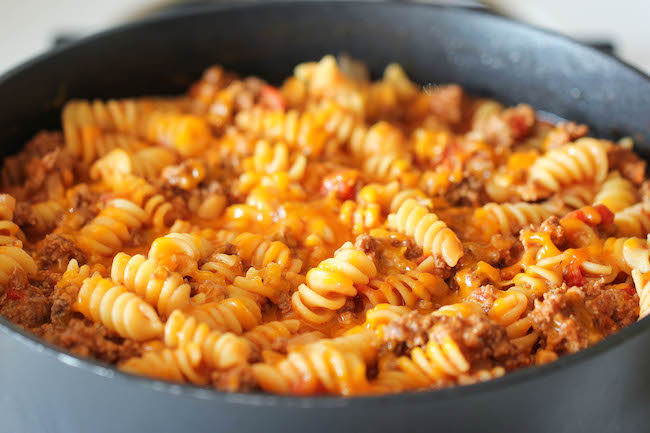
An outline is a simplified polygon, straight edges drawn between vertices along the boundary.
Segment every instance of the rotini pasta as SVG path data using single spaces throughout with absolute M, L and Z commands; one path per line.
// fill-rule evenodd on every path
M 561 187 L 584 181 L 592 180 L 598 183 L 605 181 L 608 170 L 608 161 L 606 153 L 606 143 L 592 138 L 582 138 L 577 141 L 556 149 L 551 150 L 537 160 L 530 169 L 530 178 L 533 183 L 542 187 L 549 192 L 558 192 Z
M 159 379 L 231 391 L 259 391 L 297 395 L 367 395 L 462 385 L 488 380 L 516 369 L 547 362 L 594 344 L 650 312 L 650 208 L 642 161 L 632 152 L 632 139 L 617 142 L 587 137 L 588 127 L 571 123 L 551 125 L 526 104 L 506 108 L 495 100 L 474 98 L 456 84 L 418 87 L 398 64 L 389 64 L 380 79 L 372 81 L 365 65 L 347 57 L 326 56 L 319 61 L 302 63 L 278 88 L 257 77 L 240 77 L 219 66 L 210 67 L 185 94 L 174 97 L 67 101 L 62 112 L 62 132 L 40 132 L 19 154 L 5 159 L 0 190 L 0 313 L 21 327 L 78 354 L 116 365 L 123 371 Z
M 80 288 L 76 304 L 76 309 L 88 318 L 100 322 L 124 337 L 140 341 L 157 337 L 163 332 L 163 325 L 158 316 L 151 306 L 122 286 L 118 285 L 96 273 L 85 280 Z
M 292 297 L 292 304 L 297 313 L 306 320 L 316 323 L 323 323 L 331 319 L 335 312 L 344 305 L 347 297 L 355 296 L 357 292 L 355 285 L 367 284 L 370 278 L 374 277 L 376 273 L 376 267 L 370 258 L 362 252 L 353 248 L 352 244 L 348 243 L 340 248 L 333 258 L 325 260 L 307 273 L 306 284 L 302 284 Z
M 393 228 L 409 236 L 413 236 L 418 245 L 422 247 L 426 254 L 433 254 L 442 257 L 447 265 L 454 267 L 463 254 L 462 244 L 456 235 L 444 222 L 439 220 L 438 216 L 412 199 L 408 199 L 401 205 L 397 211 L 388 217 L 388 224 Z
M 168 271 L 154 260 L 146 258 L 142 255 L 136 255 L 132 257 L 124 253 L 118 253 L 113 260 L 111 271 L 111 277 L 113 281 L 136 293 L 157 309 L 162 316 L 169 316 L 174 310 L 186 308 L 189 304 L 191 288 L 178 273 Z

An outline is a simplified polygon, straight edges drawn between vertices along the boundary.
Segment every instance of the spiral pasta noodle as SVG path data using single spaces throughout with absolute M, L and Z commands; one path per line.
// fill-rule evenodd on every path
M 165 349 L 148 352 L 140 357 L 130 359 L 124 362 L 119 365 L 120 370 L 130 373 L 165 380 L 181 383 L 189 382 L 198 385 L 206 385 L 209 381 L 209 379 L 203 370 L 201 351 L 198 345 L 191 343 L 173 350 Z
M 124 287 L 116 284 L 108 279 L 102 278 L 100 274 L 96 273 L 84 281 L 79 291 L 75 308 L 87 318 L 100 322 L 123 337 L 141 341 L 155 338 L 163 333 L 163 325 L 154 309 L 142 299 L 130 292 Z
M 122 371 L 230 392 L 270 392 L 293 395 L 366 395 L 463 385 L 488 380 L 525 366 L 545 363 L 594 344 L 650 312 L 650 200 L 644 160 L 633 152 L 633 141 L 587 138 L 588 126 L 570 122 L 553 125 L 527 104 L 506 107 L 494 100 L 477 98 L 455 84 L 416 85 L 398 64 L 389 64 L 380 78 L 372 81 L 368 67 L 346 56 L 329 56 L 297 65 L 293 74 L 277 87 L 258 77 L 241 77 L 218 66 L 210 67 L 187 92 L 178 96 L 66 101 L 61 115 L 62 131 L 40 131 L 15 155 L 4 158 L 0 185 L 0 314 L 22 328 L 78 354 L 118 366 Z
M 366 232 L 370 229 L 380 226 L 382 222 L 381 209 L 379 205 L 375 203 L 365 204 L 358 204 L 354 201 L 348 200 L 341 205 L 340 216 L 341 222 L 352 228 L 355 234 L 360 234 Z
M 590 180 L 600 183 L 604 181 L 608 170 L 608 161 L 606 153 L 606 146 L 603 141 L 590 138 L 581 138 L 575 142 L 549 151 L 537 160 L 530 169 L 530 178 L 533 183 L 542 187 L 551 192 L 557 192 L 563 186 Z
M 5 284 L 9 279 L 14 271 L 19 270 L 24 272 L 29 276 L 36 275 L 38 268 L 32 257 L 21 248 L 14 246 L 0 246 L 0 283 Z
M 251 349 L 247 340 L 231 333 L 224 333 L 217 330 L 212 330 L 204 323 L 200 323 L 193 317 L 187 316 L 180 310 L 175 310 L 166 321 L 164 332 L 164 341 L 167 347 L 172 349 L 194 343 L 200 348 L 202 357 L 207 366 L 220 369 L 226 369 L 238 365 L 246 364 L 250 355 Z
M 178 160 L 175 153 L 167 149 L 156 147 L 148 147 L 131 153 L 123 149 L 114 149 L 94 163 L 90 172 L 91 176 L 95 178 L 110 178 L 114 176 L 133 175 L 144 178 L 150 181 L 155 180 L 166 166 L 173 164 Z
M 645 237 L 650 231 L 650 204 L 644 203 L 639 203 L 615 213 L 614 222 L 618 228 L 618 234 L 622 236 L 628 236 Z
M 517 203 L 513 204 L 507 203 L 502 204 L 488 203 L 476 211 L 475 216 L 479 223 L 483 223 L 486 219 L 498 228 L 495 230 L 505 236 L 518 234 L 521 229 L 529 225 L 539 225 L 553 213 L 543 204 Z
M 243 269 L 240 256 L 220 253 L 212 256 L 201 266 L 201 271 L 211 272 L 224 277 L 226 282 L 231 283 L 239 276 L 243 276 Z
M 321 388 L 327 391 L 345 395 L 361 394 L 369 392 L 369 384 L 366 375 L 366 361 L 375 356 L 374 341 L 369 333 L 358 333 L 332 340 L 317 341 L 290 352 L 285 359 L 274 365 L 263 363 L 253 365 L 253 373 L 264 390 L 283 394 L 292 393 L 311 394 Z
M 323 323 L 329 320 L 339 308 L 343 307 L 346 299 L 357 294 L 356 285 L 368 283 L 370 279 L 376 275 L 376 267 L 370 258 L 364 253 L 353 248 L 350 242 L 341 247 L 333 257 L 325 260 L 307 273 L 306 284 L 302 284 L 292 297 L 292 304 L 297 313 L 304 319 L 316 323 Z
M 134 230 L 139 229 L 147 219 L 147 216 L 143 209 L 134 203 L 123 199 L 115 199 L 107 203 L 106 207 L 90 222 L 81 229 L 77 241 L 81 249 L 88 254 L 106 255 L 110 255 L 116 252 L 128 241 Z
M 239 296 L 222 300 L 218 302 L 212 302 L 190 307 L 184 311 L 199 322 L 204 323 L 211 329 L 232 332 L 236 334 L 240 334 L 253 328 L 262 322 L 262 314 L 259 306 L 253 299 L 246 297 Z
M 237 249 L 238 253 L 244 261 L 248 261 L 250 265 L 258 268 L 263 267 L 271 263 L 278 263 L 283 269 L 295 272 L 301 271 L 302 263 L 299 259 L 293 258 L 290 250 L 285 244 L 279 241 L 270 241 L 263 236 L 251 233 L 242 233 L 235 238 L 232 242 Z
M 184 156 L 195 156 L 201 154 L 213 139 L 207 122 L 200 117 L 187 114 L 181 114 L 166 112 L 163 111 L 150 114 L 146 123 L 146 137 L 150 140 L 164 145 L 177 151 Z
M 618 212 L 633 205 L 636 201 L 636 192 L 632 183 L 628 180 L 622 177 L 616 172 L 612 172 L 602 185 L 600 190 L 594 200 L 595 205 L 599 203 L 605 205 L 611 212 Z
M 296 334 L 300 327 L 300 320 L 290 319 L 289 320 L 277 321 L 273 321 L 259 325 L 242 335 L 249 341 L 259 350 L 272 349 L 273 343 L 281 339 L 287 339 Z
M 440 278 L 428 273 L 415 271 L 411 271 L 404 274 L 391 275 L 382 280 L 377 279 L 371 280 L 366 288 L 360 288 L 359 292 L 366 296 L 372 305 L 377 305 L 383 303 L 388 303 L 392 305 L 404 305 L 410 308 L 415 308 L 419 302 L 431 303 L 433 297 L 440 297 L 446 295 L 449 289 L 446 283 Z
M 463 254 L 462 244 L 454 232 L 442 221 L 440 221 L 436 214 L 430 212 L 423 206 L 413 199 L 407 199 L 394 214 L 389 215 L 388 220 L 389 226 L 400 232 L 413 237 L 418 245 L 423 248 L 425 254 L 432 254 L 442 257 L 447 265 L 454 267 Z
M 207 240 L 196 234 L 186 233 L 171 233 L 165 236 L 161 237 L 154 240 L 148 253 L 149 258 L 157 261 L 171 269 L 183 274 L 189 274 L 198 267 L 199 262 L 207 258 L 214 250 L 214 246 Z
M 40 232 L 44 232 L 56 227 L 64 211 L 62 204 L 60 202 L 53 200 L 49 200 L 47 201 L 37 203 L 31 206 L 32 213 L 35 219 L 35 229 Z
M 162 316 L 169 316 L 174 310 L 186 308 L 189 304 L 191 288 L 178 273 L 169 271 L 154 260 L 148 259 L 142 255 L 130 256 L 124 253 L 118 253 L 113 260 L 111 271 L 112 280 L 122 285 L 144 299 L 150 304 L 155 307 Z

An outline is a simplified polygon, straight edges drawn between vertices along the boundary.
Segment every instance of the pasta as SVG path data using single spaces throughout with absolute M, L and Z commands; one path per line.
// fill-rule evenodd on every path
M 131 338 L 135 340 L 146 340 L 156 337 L 162 333 L 162 324 L 156 312 L 145 302 L 134 294 L 129 292 L 122 286 L 118 285 L 96 273 L 92 276 L 84 280 L 79 292 L 76 305 L 77 310 L 87 317 L 96 321 L 100 321 L 107 327 L 118 332 L 121 336 Z
M 161 315 L 168 316 L 175 310 L 185 308 L 189 305 L 191 288 L 179 274 L 167 270 L 151 259 L 147 259 L 142 255 L 136 255 L 132 257 L 124 253 L 118 253 L 113 260 L 111 271 L 111 278 L 117 283 L 122 284 L 129 290 L 134 292 L 156 308 Z
M 346 56 L 303 63 L 278 87 L 255 77 L 241 77 L 216 65 L 180 96 L 67 101 L 61 113 L 62 132 L 39 132 L 19 154 L 6 158 L 0 179 L 0 315 L 56 345 L 115 365 L 123 372 L 226 391 L 355 396 L 460 386 L 487 380 L 586 348 L 650 313 L 650 181 L 643 177 L 645 163 L 631 150 L 634 143 L 587 137 L 588 127 L 571 123 L 549 124 L 524 103 L 510 108 L 492 99 L 472 97 L 454 83 L 418 87 L 398 64 L 390 64 L 376 81 L 363 64 Z
M 414 237 L 417 244 L 423 248 L 426 254 L 434 254 L 443 258 L 446 264 L 452 267 L 456 265 L 458 261 L 463 254 L 462 245 L 460 241 L 453 231 L 442 221 L 440 221 L 437 215 L 428 211 L 425 207 L 419 204 L 413 199 L 408 199 L 399 207 L 397 211 L 388 217 L 388 224 L 400 232 Z

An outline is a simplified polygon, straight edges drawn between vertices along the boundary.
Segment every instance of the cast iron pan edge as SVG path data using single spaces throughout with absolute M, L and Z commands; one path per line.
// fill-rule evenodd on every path
M 59 362 L 105 377 L 161 392 L 203 399 L 257 406 L 332 408 L 347 406 L 354 401 L 362 401 L 364 407 L 389 405 L 396 406 L 430 402 L 445 399 L 455 399 L 487 392 L 492 392 L 514 386 L 530 379 L 542 377 L 564 368 L 577 367 L 582 363 L 607 351 L 614 350 L 623 343 L 640 335 L 650 329 L 650 319 L 645 319 L 627 327 L 594 346 L 570 355 L 565 355 L 553 363 L 532 367 L 506 374 L 504 377 L 472 385 L 452 387 L 439 390 L 405 393 L 392 395 L 346 398 L 325 396 L 313 397 L 291 397 L 257 393 L 226 393 L 190 385 L 178 385 L 121 372 L 110 365 L 90 359 L 81 357 L 51 345 L 0 316 L 0 331 L 18 343 L 27 346 L 37 354 L 55 358 Z M 42 62 L 107 36 L 118 34 L 129 29 L 209 12 L 268 7 L 319 6 L 321 2 L 272 2 L 230 5 L 214 5 L 191 8 L 120 26 L 98 33 L 40 55 L 8 71 L 0 77 L 0 84 L 10 80 Z M 589 51 L 590 55 L 601 56 L 624 67 L 650 83 L 650 78 L 640 70 L 610 55 L 586 46 L 568 37 L 476 10 L 450 8 L 446 6 L 416 4 L 408 7 L 435 8 L 458 14 L 482 15 L 483 19 L 499 21 L 503 25 L 532 29 L 544 37 L 559 40 L 576 48 Z M 365 2 L 344 1 L 336 3 L 344 5 L 369 5 Z

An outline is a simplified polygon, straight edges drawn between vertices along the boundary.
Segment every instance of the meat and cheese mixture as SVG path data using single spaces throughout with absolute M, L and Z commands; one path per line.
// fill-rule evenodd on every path
M 398 64 L 389 64 L 380 80 L 371 81 L 365 66 L 351 59 L 328 56 L 319 61 L 300 64 L 279 88 L 254 77 L 242 78 L 218 66 L 210 67 L 186 94 L 177 97 L 110 100 L 70 100 L 62 110 L 62 131 L 39 132 L 20 153 L 4 160 L 0 202 L 0 315 L 65 350 L 111 364 L 125 372 L 230 391 L 262 391 L 285 394 L 371 394 L 430 389 L 487 380 L 514 370 L 552 361 L 596 343 L 650 312 L 650 263 L 647 236 L 650 231 L 650 183 L 645 177 L 645 163 L 633 152 L 630 138 L 615 142 L 589 137 L 586 125 L 543 122 L 526 103 L 507 108 L 495 101 L 468 96 L 458 84 L 416 86 Z

